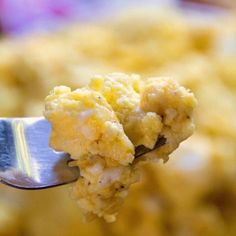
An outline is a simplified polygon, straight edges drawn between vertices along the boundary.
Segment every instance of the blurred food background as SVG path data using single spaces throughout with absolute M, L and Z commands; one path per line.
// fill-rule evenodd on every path
M 142 1 L 50 0 L 0 0 L 0 117 L 23 116 L 42 116 L 44 98 L 55 85 L 65 85 L 76 88 L 87 84 L 92 74 L 119 71 L 131 73 L 139 73 L 144 76 L 158 76 L 167 75 L 172 76 L 195 93 L 199 103 L 195 116 L 197 126 L 195 134 L 180 147 L 166 164 L 160 163 L 146 164 L 143 169 L 142 181 L 131 188 L 128 198 L 120 212 L 117 222 L 110 224 L 105 223 L 101 220 L 96 220 L 88 224 L 84 224 L 76 204 L 69 196 L 68 186 L 38 191 L 27 191 L 12 189 L 6 186 L 0 185 L 0 236 L 12 236 L 103 235 L 119 236 L 124 235 L 137 236 L 146 235 L 177 236 L 188 235 L 193 236 L 204 235 L 208 236 L 236 235 L 236 62 L 236 32 L 235 1 L 212 1 L 170 1 Z

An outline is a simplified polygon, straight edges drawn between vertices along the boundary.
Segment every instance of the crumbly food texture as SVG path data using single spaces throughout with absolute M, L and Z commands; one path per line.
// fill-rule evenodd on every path
M 154 112 L 158 114 L 162 117 L 162 121 L 163 127 L 159 135 L 166 138 L 166 144 L 155 151 L 155 154 L 160 158 L 165 158 L 178 147 L 181 142 L 189 137 L 193 133 L 194 129 L 194 124 L 192 118 L 192 114 L 193 110 L 197 103 L 195 98 L 193 94 L 185 88 L 179 85 L 177 82 L 170 78 L 166 77 L 161 77 L 157 78 L 151 78 L 146 80 L 145 87 L 141 94 L 141 109 L 147 112 Z
M 64 86 L 60 86 L 55 88 L 51 94 L 47 98 L 45 116 L 51 121 L 53 130 L 51 137 L 51 144 L 55 149 L 67 152 L 76 160 L 85 155 L 98 155 L 102 156 L 112 165 L 121 164 L 126 165 L 132 162 L 134 157 L 134 149 L 133 145 L 125 134 L 122 126 L 119 122 L 114 112 L 101 94 L 86 88 L 78 89 L 71 92 L 70 88 Z
M 88 86 L 73 91 L 69 88 L 64 86 L 56 87 L 46 99 L 45 115 L 52 125 L 50 144 L 54 149 L 66 152 L 75 160 L 74 164 L 79 166 L 81 176 L 72 188 L 73 195 L 87 219 L 91 219 L 95 216 L 102 217 L 109 222 L 115 221 L 117 213 L 127 195 L 130 185 L 138 181 L 139 177 L 137 161 L 134 162 L 135 147 L 141 145 L 152 149 L 160 137 L 167 139 L 165 144 L 145 160 L 161 158 L 167 160 L 169 154 L 175 150 L 181 142 L 192 134 L 194 126 L 192 119 L 193 110 L 196 104 L 196 100 L 193 94 L 170 78 L 161 77 L 144 79 L 137 75 L 128 75 L 120 73 L 115 73 L 104 76 L 94 76 Z

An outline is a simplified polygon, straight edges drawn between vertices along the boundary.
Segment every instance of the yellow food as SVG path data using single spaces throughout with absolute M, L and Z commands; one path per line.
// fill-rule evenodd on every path
M 52 131 L 50 143 L 54 149 L 69 153 L 80 169 L 80 177 L 73 188 L 73 195 L 77 200 L 78 204 L 88 219 L 96 215 L 103 218 L 109 222 L 113 222 L 119 208 L 127 194 L 130 185 L 138 180 L 138 175 L 136 169 L 137 162 L 133 163 L 135 151 L 135 147 L 142 145 L 147 148 L 153 148 L 160 137 L 164 137 L 167 143 L 156 151 L 156 158 L 167 159 L 169 154 L 178 147 L 180 143 L 192 134 L 194 126 L 192 120 L 192 115 L 196 102 L 194 95 L 171 79 L 163 78 L 152 78 L 144 81 L 137 75 L 130 76 L 120 73 L 114 73 L 106 76 L 95 76 L 87 87 L 74 90 L 64 86 L 55 87 L 46 100 L 45 115 L 52 125 Z

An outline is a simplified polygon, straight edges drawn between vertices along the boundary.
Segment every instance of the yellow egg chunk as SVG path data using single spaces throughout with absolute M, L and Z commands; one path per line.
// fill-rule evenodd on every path
M 125 132 L 135 146 L 143 145 L 149 148 L 153 148 L 157 140 L 159 134 L 162 128 L 161 117 L 157 113 L 153 112 L 147 112 L 143 111 L 140 107 L 140 95 L 139 93 L 143 83 L 139 75 L 128 75 L 120 73 L 113 73 L 106 76 L 96 76 L 90 81 L 89 87 L 101 93 L 112 107 L 124 128 Z
M 75 159 L 77 159 L 84 155 L 101 155 L 108 161 L 125 165 L 131 163 L 134 157 L 134 149 L 133 145 L 124 133 L 123 129 L 111 107 L 99 93 L 85 88 L 79 89 L 72 92 L 70 88 L 64 86 L 60 86 L 55 88 L 46 99 L 46 108 L 45 115 L 52 125 L 51 145 L 58 150 L 62 150 L 69 153 Z M 110 149 L 107 148 L 109 145 Z
M 176 149 L 181 142 L 192 134 L 194 126 L 192 119 L 192 114 L 196 101 L 193 94 L 169 78 L 152 78 L 145 80 L 138 75 L 128 75 L 120 73 L 114 73 L 103 76 L 94 76 L 88 86 L 72 91 L 69 87 L 61 86 L 55 87 L 46 99 L 45 110 L 45 116 L 52 125 L 50 144 L 54 149 L 69 153 L 74 160 L 73 164 L 80 168 L 80 177 L 72 189 L 72 193 L 84 215 L 89 220 L 96 216 L 102 217 L 108 222 L 115 222 L 117 213 L 127 195 L 129 187 L 139 179 L 138 168 L 139 158 L 134 162 L 135 147 L 142 145 L 147 148 L 153 148 L 160 137 L 165 137 L 166 143 L 147 159 L 162 158 L 166 160 L 171 152 Z
M 147 112 L 155 112 L 162 117 L 163 127 L 160 136 L 166 137 L 166 144 L 155 151 L 157 156 L 160 158 L 165 158 L 178 147 L 181 142 L 189 137 L 193 133 L 194 129 L 194 124 L 192 119 L 193 111 L 197 103 L 193 93 L 178 84 L 177 82 L 170 78 L 166 77 L 160 77 L 158 78 L 150 78 L 145 81 L 145 85 L 141 93 L 141 109 Z

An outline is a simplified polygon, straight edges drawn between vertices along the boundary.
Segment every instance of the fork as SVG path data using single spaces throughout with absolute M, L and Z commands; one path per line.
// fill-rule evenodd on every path
M 71 161 L 69 154 L 62 152 L 58 152 L 49 147 L 49 139 L 51 131 L 50 123 L 42 117 L 36 117 L 32 118 L 0 118 L 0 182 L 1 182 L 12 187 L 23 189 L 41 189 L 64 185 L 76 181 L 80 176 L 78 167 L 69 167 L 68 163 Z M 159 137 L 154 149 L 149 149 L 141 145 L 135 148 L 135 158 L 139 157 L 158 148 L 166 143 L 166 139 L 163 137 Z

